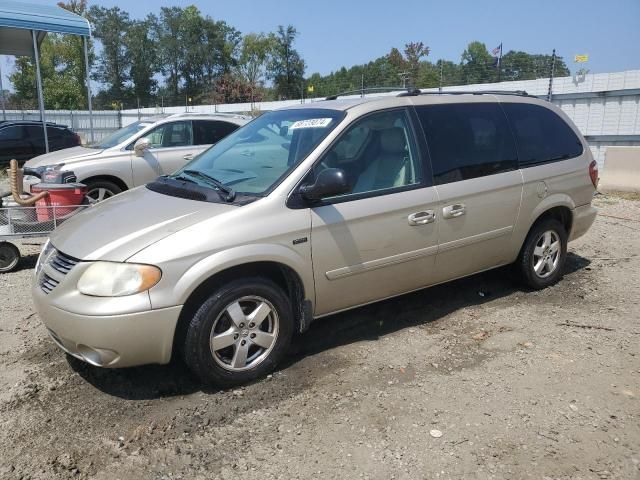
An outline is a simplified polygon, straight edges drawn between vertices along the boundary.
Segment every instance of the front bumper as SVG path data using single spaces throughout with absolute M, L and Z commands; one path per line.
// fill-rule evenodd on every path
M 141 312 L 117 315 L 97 316 L 76 314 L 56 307 L 47 302 L 47 296 L 37 291 L 37 285 L 33 293 L 36 310 L 57 345 L 71 355 L 95 366 L 114 368 L 135 366 L 147 364 L 164 364 L 170 362 L 175 329 L 182 306 L 178 306 Z

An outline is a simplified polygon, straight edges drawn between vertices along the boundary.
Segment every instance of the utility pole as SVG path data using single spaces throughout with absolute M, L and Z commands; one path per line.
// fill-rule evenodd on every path
M 555 50 L 554 48 L 552 54 L 551 66 L 551 70 L 549 79 L 549 83 L 547 100 L 550 102 L 552 97 L 552 87 L 555 68 L 556 55 Z
M 362 73 L 361 76 L 361 97 L 364 97 L 364 73 Z
M 2 75 L 1 64 L 0 66 L 0 101 L 2 109 L 3 116 L 3 120 L 7 120 L 6 119 L 5 100 L 2 79 Z
M 440 78 L 439 89 L 439 93 L 442 93 L 443 81 L 443 69 L 444 61 L 442 60 L 440 60 Z

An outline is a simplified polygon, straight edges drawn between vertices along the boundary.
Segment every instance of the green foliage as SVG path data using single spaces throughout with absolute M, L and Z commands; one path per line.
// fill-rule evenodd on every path
M 278 99 L 282 99 L 299 98 L 304 88 L 304 72 L 306 67 L 305 63 L 293 45 L 298 34 L 297 30 L 290 24 L 286 28 L 280 25 L 276 33 L 271 35 L 271 40 L 273 43 L 271 58 L 268 68 L 269 77 L 273 80 L 275 93 Z

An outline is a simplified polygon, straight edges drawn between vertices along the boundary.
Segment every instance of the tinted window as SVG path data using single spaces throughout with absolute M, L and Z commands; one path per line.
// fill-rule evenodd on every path
M 22 127 L 18 126 L 10 126 L 0 129 L 0 141 L 5 141 L 20 140 L 22 137 Z
M 444 184 L 513 170 L 517 168 L 517 156 L 514 142 L 504 114 L 497 103 L 475 103 L 471 104 L 453 104 L 422 106 L 415 107 L 426 136 L 431 159 L 435 185 Z
M 145 135 L 151 142 L 151 148 L 167 148 L 191 145 L 192 143 L 191 121 L 182 121 L 163 124 Z
M 42 126 L 38 126 L 32 125 L 34 126 L 28 126 L 24 127 L 26 131 L 26 134 L 29 139 L 33 141 L 39 141 L 43 142 L 43 130 Z M 48 131 L 50 130 L 49 128 Z
M 582 154 L 583 148 L 581 142 L 573 131 L 556 113 L 542 106 L 528 104 L 506 103 L 502 105 L 508 117 L 517 140 L 519 161 L 521 166 L 525 167 L 546 162 L 576 157 Z
M 403 109 L 370 115 L 351 126 L 323 157 L 322 161 L 314 167 L 314 175 L 327 168 L 339 168 L 345 171 L 352 188 L 350 194 L 373 192 L 419 184 L 423 178 L 420 160 L 416 152 L 408 119 Z
M 229 122 L 213 121 L 194 121 L 194 145 L 205 145 L 217 143 L 220 140 L 237 129 L 238 125 Z

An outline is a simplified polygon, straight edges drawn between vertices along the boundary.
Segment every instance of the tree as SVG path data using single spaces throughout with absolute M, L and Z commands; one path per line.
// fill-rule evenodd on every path
M 520 51 L 509 51 L 502 57 L 501 66 L 501 74 L 502 80 L 527 80 L 548 77 L 551 71 L 552 55 L 531 54 Z M 570 75 L 569 70 L 561 57 L 556 57 L 554 76 L 561 77 Z
M 461 72 L 463 84 L 472 84 L 485 83 L 497 81 L 496 59 L 488 52 L 484 43 L 476 41 L 469 43 L 462 55 Z
M 157 41 L 153 34 L 157 31 L 157 19 L 154 15 L 150 15 L 143 21 L 135 21 L 130 23 L 125 33 L 124 39 L 124 43 L 130 62 L 130 68 L 128 76 L 132 84 L 132 93 L 144 105 L 148 105 L 154 93 L 157 86 L 157 81 L 153 78 L 157 70 Z
M 279 26 L 277 32 L 271 35 L 273 43 L 273 52 L 271 61 L 268 68 L 269 76 L 273 81 L 275 90 L 277 97 L 282 99 L 297 98 L 300 94 L 303 87 L 305 66 L 305 63 L 293 45 L 298 34 L 296 29 L 291 24 L 286 27 Z
M 266 76 L 266 71 L 270 57 L 274 49 L 274 45 L 273 38 L 262 33 L 259 34 L 251 33 L 244 36 L 241 45 L 238 69 L 241 75 L 250 86 L 252 102 L 254 101 L 254 92 L 263 87 Z
M 161 10 L 157 29 L 157 33 L 159 52 L 159 57 L 162 73 L 167 77 L 168 89 L 169 94 L 177 97 L 179 93 L 180 73 L 181 60 L 183 51 L 181 35 L 182 27 L 182 9 L 178 7 L 162 7 Z
M 108 94 L 118 100 L 123 99 L 127 93 L 125 85 L 129 78 L 129 70 L 131 66 L 131 59 L 127 51 L 125 38 L 131 23 L 128 13 L 117 7 L 108 8 L 94 6 L 89 9 L 89 15 L 94 25 L 94 36 L 101 41 L 102 47 L 98 60 L 95 75 L 96 79 L 106 85 Z

